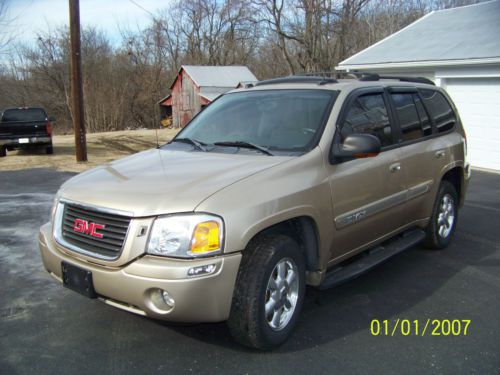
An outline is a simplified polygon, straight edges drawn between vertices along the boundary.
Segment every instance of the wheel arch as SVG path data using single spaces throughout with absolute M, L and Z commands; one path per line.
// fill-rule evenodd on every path
M 304 255 L 306 270 L 309 271 L 318 271 L 320 268 L 320 240 L 318 227 L 314 219 L 309 216 L 297 216 L 274 224 L 256 233 L 248 242 L 249 243 L 258 237 L 263 235 L 278 234 L 286 235 L 294 239 L 298 244 Z
M 441 181 L 447 181 L 452 184 L 455 188 L 457 192 L 459 199 L 458 206 L 462 207 L 465 199 L 464 178 L 465 178 L 463 168 L 460 166 L 454 166 L 443 174 Z

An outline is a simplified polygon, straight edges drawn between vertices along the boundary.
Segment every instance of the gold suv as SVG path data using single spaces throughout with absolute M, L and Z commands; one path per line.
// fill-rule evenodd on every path
M 357 80 L 340 81 L 316 76 L 295 76 L 265 81 L 224 94 L 198 115 L 168 144 L 93 169 L 68 180 L 57 193 L 50 222 L 40 228 L 39 245 L 46 270 L 63 285 L 84 295 L 142 316 L 178 322 L 227 322 L 234 337 L 243 344 L 267 350 L 286 341 L 299 318 L 306 285 L 322 288 L 332 287 L 354 277 L 403 250 L 422 242 L 427 248 L 440 249 L 450 244 L 456 227 L 459 207 L 463 204 L 471 170 L 466 161 L 466 139 L 457 110 L 444 90 L 423 79 L 369 75 Z

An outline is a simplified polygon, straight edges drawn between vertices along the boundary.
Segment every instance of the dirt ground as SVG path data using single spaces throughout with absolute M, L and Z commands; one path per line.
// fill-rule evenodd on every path
M 131 154 L 151 148 L 156 147 L 156 137 L 155 130 L 135 130 L 131 131 L 122 131 L 87 134 L 88 163 L 77 163 L 75 156 L 74 135 L 56 135 L 53 137 L 54 155 L 46 155 L 44 149 L 21 150 L 8 152 L 8 156 L 0 159 L 0 171 L 5 171 L 20 170 L 30 168 L 52 168 L 62 171 L 81 172 L 94 167 Z M 163 144 L 173 138 L 179 129 L 158 129 L 158 135 L 159 143 Z

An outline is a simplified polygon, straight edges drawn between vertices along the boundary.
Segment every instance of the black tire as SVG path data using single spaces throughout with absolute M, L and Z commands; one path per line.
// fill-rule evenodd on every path
M 5 147 L 0 147 L 0 157 L 6 157 L 7 155 L 7 151 Z
M 46 149 L 46 154 L 50 155 L 53 154 L 53 146 L 51 145 L 52 146 L 47 146 Z
M 455 232 L 458 218 L 458 204 L 459 200 L 457 192 L 454 186 L 449 181 L 442 181 L 438 190 L 431 217 L 428 225 L 426 229 L 426 237 L 423 243 L 426 248 L 435 250 L 447 247 L 451 241 Z M 440 215 L 444 215 L 444 206 L 448 206 L 452 211 L 453 219 L 450 225 L 449 222 L 450 215 L 448 214 L 440 217 Z M 448 225 L 443 224 L 445 220 Z M 444 216 L 447 219 L 441 220 Z M 449 198 L 449 202 L 445 201 Z
M 280 235 L 264 235 L 252 241 L 244 251 L 235 287 L 228 325 L 233 337 L 243 345 L 264 350 L 275 348 L 287 340 L 291 334 L 300 314 L 305 292 L 305 272 L 304 257 L 297 243 L 288 236 Z M 295 264 L 296 268 L 287 268 L 286 277 L 297 271 L 297 283 L 290 283 L 294 287 L 277 287 L 273 293 L 268 291 L 271 275 L 278 277 L 277 266 L 279 262 L 287 267 Z M 276 315 L 276 308 L 271 315 L 266 315 L 265 309 L 266 301 L 273 295 L 279 295 L 281 300 L 274 304 L 282 307 L 277 309 L 284 315 L 283 327 L 271 327 L 272 323 L 267 320 Z M 287 306 L 288 298 L 282 295 L 292 289 L 297 291 L 294 310 Z

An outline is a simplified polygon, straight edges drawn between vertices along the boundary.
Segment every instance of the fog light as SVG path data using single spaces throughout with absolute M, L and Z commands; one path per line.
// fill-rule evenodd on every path
M 209 265 L 205 265 L 201 266 L 193 267 L 188 270 L 188 276 L 198 276 L 210 274 L 214 272 L 216 268 L 216 264 L 211 264 Z
M 162 290 L 161 295 L 163 300 L 169 307 L 173 308 L 175 304 L 175 302 L 171 295 L 166 291 L 164 290 Z

